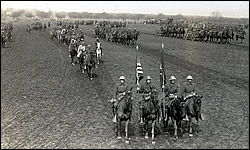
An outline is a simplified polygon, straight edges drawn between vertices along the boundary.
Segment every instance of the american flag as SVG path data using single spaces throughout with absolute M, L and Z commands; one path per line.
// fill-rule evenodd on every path
M 143 75 L 143 70 L 140 60 L 137 60 L 137 53 L 136 55 L 136 75 L 135 73 L 136 77 L 136 84 L 138 85 L 141 80 L 142 80 L 144 76 Z M 136 48 L 138 52 L 138 44 L 136 47 Z

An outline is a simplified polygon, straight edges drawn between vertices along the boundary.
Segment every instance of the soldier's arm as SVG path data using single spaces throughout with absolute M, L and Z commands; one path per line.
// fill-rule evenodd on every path
M 139 93 L 143 93 L 144 91 L 144 86 L 142 85 L 140 86 L 138 87 L 140 87 L 139 92 Z

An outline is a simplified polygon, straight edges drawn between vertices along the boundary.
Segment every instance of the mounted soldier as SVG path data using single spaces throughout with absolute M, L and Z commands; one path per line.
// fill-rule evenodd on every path
M 164 89 L 166 101 L 167 108 L 169 108 L 172 101 L 177 98 L 177 97 L 179 93 L 179 87 L 181 87 L 177 84 L 176 84 L 175 80 L 176 82 L 176 78 L 175 76 L 171 76 L 169 80 L 171 82 L 165 86 L 164 84 L 162 88 Z
M 114 103 L 113 104 L 112 107 L 113 109 L 114 117 L 113 121 L 116 122 L 116 114 L 115 116 L 117 108 L 117 107 L 120 101 L 124 96 L 130 89 L 128 85 L 125 83 L 125 79 L 126 80 L 124 76 L 120 76 L 119 81 L 120 79 L 120 83 L 116 84 L 114 92 L 114 96 L 112 97 L 114 97 L 110 102 Z
M 184 101 L 185 101 L 186 105 L 187 106 L 193 105 L 191 104 L 194 102 L 189 99 L 194 96 L 196 91 L 195 85 L 196 84 L 192 82 L 193 79 L 191 75 L 188 75 L 186 79 L 188 81 L 184 83 L 182 88 L 181 93 L 182 96 Z M 182 119 L 184 120 L 187 120 L 188 122 L 188 118 L 186 114 L 186 118 Z
M 137 87 L 137 91 L 139 91 L 139 93 L 143 93 L 142 97 L 143 98 L 139 99 L 140 117 L 140 121 L 141 125 L 143 123 L 143 119 L 142 117 L 143 111 L 145 104 L 145 99 L 147 99 L 151 94 L 152 93 L 155 91 L 156 91 L 156 90 L 155 86 L 151 84 L 151 82 L 152 78 L 149 76 L 147 76 L 146 79 L 146 83 L 141 85 L 140 87 Z

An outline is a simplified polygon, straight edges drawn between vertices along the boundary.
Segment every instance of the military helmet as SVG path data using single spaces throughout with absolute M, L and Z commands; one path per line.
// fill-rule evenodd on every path
M 91 45 L 89 43 L 87 47 L 91 47 Z
M 149 75 L 148 77 L 147 75 L 146 80 L 151 80 L 152 79 Z
M 171 76 L 169 80 L 176 80 L 176 77 L 175 76 Z
M 125 80 L 125 77 L 124 76 L 120 76 L 119 80 Z
M 188 75 L 186 79 L 188 80 L 192 80 L 193 79 L 191 75 Z

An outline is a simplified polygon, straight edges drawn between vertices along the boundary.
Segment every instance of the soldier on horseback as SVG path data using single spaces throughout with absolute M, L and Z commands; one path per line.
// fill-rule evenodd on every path
M 182 88 L 181 93 L 182 96 L 184 101 L 185 101 L 187 107 L 188 106 L 190 105 L 194 102 L 192 101 L 191 101 L 188 99 L 194 96 L 196 91 L 195 85 L 196 84 L 192 82 L 193 79 L 191 75 L 188 75 L 186 79 L 187 79 L 187 82 L 184 83 Z M 187 114 L 186 113 L 186 118 L 182 119 L 184 120 L 188 120 Z
M 77 54 L 77 45 L 76 40 L 72 39 L 70 44 L 69 47 L 70 56 L 72 60 L 71 64 L 72 62 L 72 65 L 75 65 L 74 60 L 74 56 L 78 55 Z
M 128 90 L 130 90 L 129 86 L 125 83 L 125 79 L 126 80 L 124 76 L 120 76 L 119 81 L 120 79 L 120 83 L 116 84 L 114 92 L 114 97 L 116 98 L 114 98 L 109 102 L 113 103 L 113 107 L 112 105 L 114 116 L 115 114 L 113 121 L 116 122 L 116 114 L 115 116 L 117 108 L 117 107 L 120 101 L 124 96 L 127 92 L 131 92 Z
M 172 101 L 177 98 L 177 97 L 179 86 L 175 81 L 176 81 L 176 77 L 175 76 L 171 76 L 169 80 L 171 82 L 165 86 L 164 84 L 163 87 L 165 90 L 164 89 L 166 99 L 167 101 L 166 106 L 167 104 L 167 108 L 169 108 Z
M 146 79 L 146 83 L 141 85 L 141 87 L 137 87 L 137 91 L 139 91 L 139 93 L 143 93 L 142 99 L 139 99 L 140 116 L 140 123 L 143 123 L 143 119 L 142 117 L 143 111 L 145 104 L 145 98 L 149 97 L 153 91 L 157 91 L 156 90 L 155 86 L 151 84 L 151 82 L 152 78 L 149 76 L 147 76 Z

